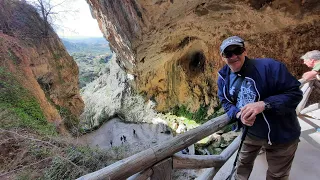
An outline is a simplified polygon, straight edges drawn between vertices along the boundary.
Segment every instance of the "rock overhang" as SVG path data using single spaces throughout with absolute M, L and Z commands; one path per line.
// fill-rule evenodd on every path
M 250 57 L 270 57 L 278 59 L 286 64 L 291 72 L 298 77 L 305 70 L 298 58 L 306 51 L 314 49 L 319 49 L 320 43 L 313 40 L 319 38 L 320 6 L 316 1 L 303 1 L 265 0 L 255 1 L 251 0 L 241 1 L 229 0 L 225 1 L 219 0 L 168 1 L 160 0 L 137 0 L 114 3 L 110 0 L 87 0 L 100 25 L 101 30 L 118 56 L 118 64 L 129 73 L 135 76 L 135 88 L 146 94 L 146 98 L 153 98 L 157 103 L 157 109 L 161 111 L 167 110 L 177 105 L 186 105 L 190 110 L 195 111 L 202 105 L 212 109 L 217 106 L 216 87 L 217 71 L 224 65 L 219 55 L 219 46 L 223 39 L 229 36 L 238 35 L 246 40 L 246 44 Z

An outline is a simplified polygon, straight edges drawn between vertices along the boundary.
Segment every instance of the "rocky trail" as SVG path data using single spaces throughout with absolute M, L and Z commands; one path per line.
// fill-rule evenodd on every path
M 141 123 L 127 123 L 121 122 L 120 118 L 115 118 L 102 125 L 99 129 L 95 131 L 80 137 L 80 141 L 93 147 L 98 146 L 103 149 L 108 149 L 112 147 L 123 146 L 130 149 L 127 149 L 132 152 L 136 152 L 153 146 L 156 144 L 164 142 L 172 138 L 173 136 L 171 132 L 167 129 L 166 125 L 161 123 L 157 124 Z

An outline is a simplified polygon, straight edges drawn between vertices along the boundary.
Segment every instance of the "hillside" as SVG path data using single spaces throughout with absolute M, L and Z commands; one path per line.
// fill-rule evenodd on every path
M 109 44 L 104 38 L 97 38 L 91 37 L 93 38 L 63 38 L 62 41 L 64 45 L 69 53 L 73 58 L 77 64 L 79 68 L 79 87 L 82 88 L 87 84 L 98 78 L 101 74 L 100 72 L 106 67 L 106 63 L 111 59 L 113 55 L 110 49 Z
M 95 55 L 107 54 L 111 54 L 111 52 L 108 41 L 107 41 L 102 37 L 89 37 L 87 38 L 62 38 L 62 41 L 66 48 L 69 53 L 69 54 L 78 53 L 83 53 L 87 54 L 88 53 Z
M 17 0 L 0 0 L 0 141 L 0 179 L 73 179 L 89 172 L 100 168 L 114 161 L 114 151 L 105 152 L 97 148 L 93 149 L 83 146 L 75 141 L 70 135 L 79 135 L 79 117 L 83 110 L 84 104 L 79 94 L 78 79 L 78 68 L 74 60 L 68 53 L 59 38 L 48 24 L 49 30 L 47 34 L 43 32 L 43 21 L 38 14 L 35 8 L 23 1 Z

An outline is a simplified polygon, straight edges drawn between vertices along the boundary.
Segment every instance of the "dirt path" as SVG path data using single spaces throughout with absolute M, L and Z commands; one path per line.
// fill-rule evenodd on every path
M 138 124 L 128 123 L 121 122 L 121 119 L 115 118 L 111 120 L 104 124 L 97 130 L 81 137 L 80 136 L 80 140 L 90 146 L 98 146 L 103 149 L 107 149 L 111 148 L 111 141 L 113 147 L 118 146 L 122 146 L 129 145 L 130 150 L 138 151 L 163 142 L 167 141 L 173 137 L 171 133 L 167 134 L 165 133 L 166 129 L 165 125 L 160 123 L 158 124 L 154 124 L 142 123 Z M 125 136 L 126 141 L 125 142 L 123 136 Z

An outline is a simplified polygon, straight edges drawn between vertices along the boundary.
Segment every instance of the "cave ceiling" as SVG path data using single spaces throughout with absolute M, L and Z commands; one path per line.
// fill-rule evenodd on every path
M 320 48 L 319 36 L 320 32 L 320 2 L 316 0 L 214 0 L 127 0 L 120 1 L 108 0 L 86 0 L 91 8 L 93 16 L 97 19 L 100 28 L 112 48 L 118 55 L 118 64 L 135 78 L 133 86 L 148 99 L 156 101 L 158 110 L 165 111 L 175 106 L 183 104 L 194 112 L 202 106 L 208 107 L 212 113 L 218 104 L 216 96 L 216 89 L 217 71 L 224 65 L 219 55 L 219 46 L 223 39 L 233 35 L 237 35 L 244 38 L 249 58 L 262 57 L 269 57 L 277 59 L 285 63 L 291 72 L 298 78 L 306 69 L 299 58 L 306 51 Z

